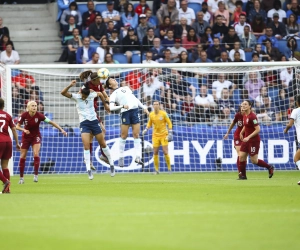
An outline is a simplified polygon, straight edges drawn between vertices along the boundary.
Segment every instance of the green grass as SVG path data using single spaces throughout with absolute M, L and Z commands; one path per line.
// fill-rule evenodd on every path
M 25 185 L 18 185 L 18 176 L 12 178 L 11 194 L 0 194 L 1 213 L 0 218 L 1 225 L 0 236 L 3 249 L 133 249 L 141 250 L 176 249 L 241 249 L 245 250 L 272 249 L 299 249 L 300 206 L 300 186 L 296 185 L 300 178 L 300 173 L 296 171 L 289 172 L 275 172 L 273 179 L 268 179 L 267 172 L 248 172 L 248 181 L 236 181 L 236 173 L 161 174 L 157 176 L 147 174 L 117 174 L 113 179 L 108 175 L 95 175 L 94 181 L 89 181 L 87 175 L 41 175 L 38 183 L 32 183 L 32 176 L 25 176 Z

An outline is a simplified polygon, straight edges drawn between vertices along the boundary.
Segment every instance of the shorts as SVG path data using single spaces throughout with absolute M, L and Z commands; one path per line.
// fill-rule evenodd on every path
M 134 109 L 132 109 L 121 113 L 121 121 L 122 125 L 132 125 L 140 123 L 140 117 L 138 108 Z
M 240 151 L 245 152 L 249 154 L 251 156 L 257 155 L 259 152 L 260 144 L 260 140 L 252 142 L 247 141 L 249 142 L 242 142 L 241 146 Z
M 0 159 L 7 160 L 5 159 L 10 159 L 12 156 L 12 142 L 0 142 Z
M 241 146 L 242 142 L 240 139 L 241 138 L 234 138 L 234 146 Z
M 160 145 L 163 146 L 167 146 L 168 144 L 167 136 L 163 137 L 158 137 L 152 138 L 152 141 L 153 147 L 157 148 L 155 147 L 160 147 Z
M 80 132 L 83 133 L 93 133 L 91 134 L 96 135 L 102 133 L 102 130 L 99 123 L 98 119 L 92 121 L 86 120 L 80 123 Z
M 39 135 L 37 135 L 33 137 L 26 137 L 22 136 L 21 149 L 27 149 L 27 150 L 32 146 L 35 144 L 40 144 L 41 142 L 41 136 Z

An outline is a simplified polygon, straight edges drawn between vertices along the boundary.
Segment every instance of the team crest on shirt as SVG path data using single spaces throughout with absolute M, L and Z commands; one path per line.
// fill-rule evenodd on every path
M 162 118 L 160 115 L 159 120 L 163 120 L 163 116 Z
M 35 122 L 37 123 L 38 122 L 38 118 L 35 118 Z
M 249 119 L 248 117 L 246 121 L 248 124 Z
M 236 143 L 237 144 L 240 142 L 237 140 Z
M 123 118 L 123 122 L 126 122 L 126 118 Z

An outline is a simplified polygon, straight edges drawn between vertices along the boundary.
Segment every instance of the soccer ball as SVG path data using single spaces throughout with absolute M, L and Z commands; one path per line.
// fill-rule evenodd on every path
M 110 74 L 109 70 L 105 68 L 102 68 L 98 70 L 97 73 L 99 78 L 103 80 L 107 79 L 108 78 Z

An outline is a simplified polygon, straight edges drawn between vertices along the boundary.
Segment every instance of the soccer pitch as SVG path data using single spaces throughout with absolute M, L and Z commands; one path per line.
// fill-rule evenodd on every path
M 3 247 L 10 249 L 142 249 L 161 249 L 241 249 L 245 250 L 262 249 L 299 249 L 300 201 L 300 186 L 296 185 L 300 178 L 300 171 L 275 172 L 273 179 L 268 179 L 268 172 L 248 172 L 248 181 L 236 181 L 237 174 L 232 172 L 173 174 L 152 175 L 148 174 L 117 174 L 113 179 L 107 174 L 96 174 L 93 181 L 88 180 L 88 175 L 40 175 L 38 183 L 33 183 L 32 176 L 25 176 L 25 185 L 18 185 L 18 176 L 12 178 L 11 194 L 0 194 L 1 213 L 0 218 L 1 225 L 0 236 Z

